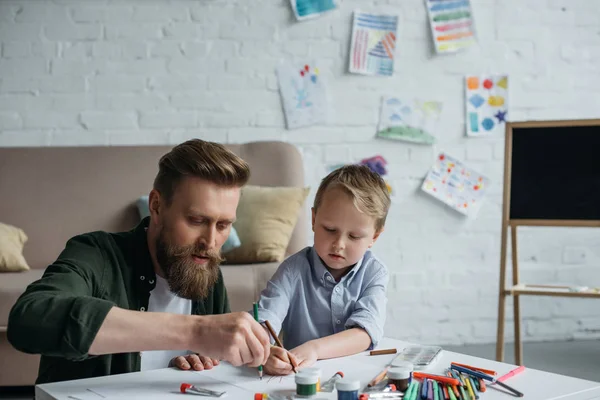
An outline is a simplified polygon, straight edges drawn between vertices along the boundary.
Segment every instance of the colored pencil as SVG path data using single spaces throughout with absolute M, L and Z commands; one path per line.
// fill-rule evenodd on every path
M 432 379 L 442 383 L 454 385 L 461 385 L 460 381 L 456 379 L 440 375 L 437 375 L 420 372 L 416 371 L 418 372 L 413 372 L 413 378 L 418 379 Z
M 393 348 L 395 349 L 390 349 L 374 350 L 370 351 L 369 355 L 374 356 L 379 355 L 396 354 L 397 350 L 397 349 Z
M 456 365 L 462 367 L 467 368 L 474 371 L 482 372 L 489 375 L 496 376 L 497 374 L 497 372 L 493 370 L 483 369 L 484 368 L 475 367 L 464 364 L 453 362 L 452 361 L 451 365 Z
M 265 320 L 264 323 L 278 346 L 285 350 L 284 346 L 283 345 L 278 337 L 275 332 L 268 320 Z M 290 363 L 292 367 L 293 372 L 297 374 L 296 366 L 292 360 L 293 359 L 289 358 Z
M 525 366 L 519 366 L 519 367 L 498 378 L 496 381 L 499 382 L 503 382 L 512 377 L 524 371 L 525 370 Z

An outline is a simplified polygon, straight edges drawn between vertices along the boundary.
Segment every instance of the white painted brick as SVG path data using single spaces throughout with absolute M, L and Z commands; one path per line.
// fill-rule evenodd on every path
M 23 58 L 30 57 L 31 53 L 30 43 L 20 42 L 6 42 L 2 44 L 2 58 Z
M 81 114 L 81 122 L 84 128 L 89 130 L 102 129 L 120 129 L 135 128 L 137 125 L 137 114 L 130 112 L 110 112 L 86 111 Z
M 144 75 L 164 75 L 167 71 L 166 67 L 167 63 L 165 59 L 135 59 L 137 60 L 123 61 L 114 61 L 98 64 L 99 66 L 98 71 L 102 74 L 121 74 Z
M 319 40 L 321 41 L 310 42 L 310 56 L 318 58 L 322 57 L 325 58 L 333 58 L 338 57 L 341 53 L 341 47 L 339 42 L 334 40 Z
M 0 22 L 11 22 L 15 20 L 16 15 L 19 10 L 22 10 L 23 6 L 18 4 L 4 3 L 0 3 Z
M 44 35 L 48 40 L 53 41 L 87 40 L 99 40 L 102 36 L 102 26 L 98 24 L 81 25 L 67 24 L 57 24 L 55 25 L 51 25 L 44 27 Z
M 310 21 L 305 21 L 301 24 L 288 25 L 287 29 L 282 29 L 282 36 L 289 40 L 297 40 L 318 39 L 329 38 L 332 36 L 331 27 L 329 24 L 323 23 L 317 20 L 308 20 Z
M 77 115 L 74 113 L 37 111 L 28 111 L 23 116 L 23 126 L 26 128 L 45 128 L 49 129 L 64 128 L 73 128 L 78 126 Z
M 87 78 L 90 86 L 90 91 L 100 93 L 118 93 L 141 92 L 146 88 L 146 78 L 138 76 L 116 76 L 118 75 L 104 76 L 103 75 Z
M 159 41 L 151 44 L 149 48 L 151 57 L 164 57 L 169 58 L 182 56 L 182 52 L 181 43 L 174 41 Z
M 41 110 L 50 108 L 52 104 L 52 99 L 50 98 L 39 96 L 35 96 L 31 94 L 22 94 L 0 94 L 0 110 L 18 111 L 20 112 L 35 109 L 39 109 Z
M 470 161 L 487 161 L 493 158 L 493 143 L 480 143 L 472 142 L 467 145 L 466 150 L 466 159 Z
M 262 39 L 267 40 L 272 38 L 275 33 L 275 29 L 271 26 L 267 25 L 251 26 L 226 22 L 221 24 L 219 28 L 219 34 L 222 39 L 229 39 L 246 38 L 251 40 L 254 39 Z
M 130 7 L 121 7 L 117 5 L 111 5 L 110 7 L 102 6 L 96 6 L 87 4 L 85 5 L 77 4 L 77 6 L 71 8 L 71 18 L 76 22 L 90 23 L 91 22 L 108 22 L 112 24 L 121 23 L 127 23 L 132 19 L 133 9 Z
M 212 24 L 216 21 L 227 21 L 238 24 L 245 24 L 249 23 L 248 12 L 245 7 L 225 6 L 207 6 L 202 5 L 198 7 L 192 7 L 190 10 L 192 20 L 198 22 L 205 24 Z
M 135 24 L 109 25 L 105 27 L 105 35 L 107 40 L 123 39 L 132 40 L 143 40 L 160 39 L 163 35 L 162 27 L 160 24 L 150 23 L 141 24 L 140 22 Z
M 256 125 L 260 127 L 285 127 L 285 118 L 283 112 L 264 111 L 266 112 L 259 112 L 256 117 Z
M 187 128 L 196 127 L 198 124 L 198 118 L 195 112 L 185 112 L 179 111 L 177 112 L 142 112 L 140 118 L 140 127 L 145 128 Z
M 178 144 L 191 139 L 197 138 L 209 141 L 213 141 L 221 143 L 225 143 L 227 138 L 227 130 L 220 128 L 204 128 L 200 129 L 197 129 L 172 132 L 170 134 L 170 143 L 174 144 Z
M 147 58 L 149 45 L 143 41 L 112 41 L 110 42 L 96 42 L 92 44 L 92 56 L 99 59 L 116 60 L 135 59 Z
M 78 42 L 74 43 L 69 43 L 61 45 L 61 57 L 66 60 L 77 60 L 84 59 L 92 56 L 92 44 L 87 42 Z
M 118 111 L 125 110 L 139 110 L 143 111 L 150 110 L 164 110 L 169 108 L 169 101 L 167 97 L 163 95 L 144 93 L 146 94 L 100 94 L 96 96 L 96 101 L 95 108 L 102 110 L 114 110 Z
M 49 135 L 49 146 L 63 146 L 67 147 L 82 146 L 105 146 L 109 144 L 107 137 L 99 132 L 93 132 L 81 130 L 68 130 L 60 129 L 62 130 L 51 132 Z
M 205 38 L 204 31 L 202 24 L 190 23 L 182 22 L 168 24 L 163 27 L 163 34 L 165 38 L 176 40 L 201 40 Z
M 58 51 L 58 43 L 42 42 L 35 42 L 31 44 L 31 54 L 35 57 L 52 58 L 57 57 Z
M 251 141 L 269 141 L 273 140 L 278 141 L 282 140 L 283 134 L 283 129 L 279 128 L 271 128 L 267 129 L 263 128 L 233 128 L 228 130 L 227 140 L 231 143 L 245 143 Z
M 225 67 L 225 64 L 224 60 L 203 59 L 196 59 L 192 60 L 184 59 L 173 59 L 168 62 L 167 67 L 169 73 L 176 75 L 191 75 L 212 73 L 214 71 L 223 71 Z
M 31 147 L 48 146 L 49 144 L 50 133 L 48 131 L 40 130 L 17 130 L 15 131 L 8 131 L 0 132 L 0 146 L 5 147 Z
M 199 58 L 206 57 L 208 53 L 209 49 L 209 43 L 204 41 L 196 41 L 194 42 L 184 42 L 181 47 L 182 47 L 182 52 L 186 57 L 191 58 Z
M 148 86 L 151 90 L 160 93 L 169 93 L 187 91 L 197 91 L 206 89 L 208 80 L 207 76 L 194 75 L 186 76 L 170 76 L 151 77 Z
M 170 143 L 170 133 L 164 129 L 159 130 L 143 130 L 141 135 L 139 130 L 121 131 L 113 131 L 107 133 L 107 140 L 109 145 L 114 146 L 146 145 L 164 145 Z
M 9 59 L 0 61 L 0 76 L 6 79 L 11 79 L 15 77 L 33 77 L 43 75 L 45 75 L 47 71 L 47 64 L 45 60 L 35 58 L 37 59 L 29 59 L 25 62 L 18 59 Z
M 6 41 L 20 41 L 18 42 L 35 41 L 40 40 L 41 36 L 42 29 L 39 23 L 2 23 L 0 26 L 0 36 L 1 40 Z
M 158 22 L 181 21 L 185 21 L 189 20 L 189 13 L 187 8 L 181 5 L 166 4 L 159 6 L 135 6 L 132 19 L 135 22 Z
M 238 45 L 235 41 L 229 40 L 214 40 L 210 41 L 210 45 L 207 52 L 210 58 L 224 58 L 235 57 L 239 54 Z M 197 52 L 199 53 L 202 51 L 202 47 L 200 47 Z M 193 55 L 195 52 L 192 46 L 191 51 Z
M 13 129 L 17 129 L 21 128 L 22 124 L 21 119 L 18 113 L 9 111 L 0 112 L 0 132 L 3 131 Z
M 237 113 L 227 112 L 212 112 L 208 113 L 204 112 L 199 113 L 199 121 L 201 126 L 209 128 L 247 127 L 253 122 L 251 117 L 242 113 L 240 109 Z
M 71 60 L 53 59 L 50 63 L 50 70 L 52 75 L 62 76 L 67 75 L 82 76 L 95 74 L 103 63 L 92 60 Z
M 71 94 L 73 93 L 66 94 L 58 93 L 56 94 L 43 94 L 37 97 L 42 97 L 42 95 L 51 102 L 49 109 L 53 111 L 66 112 L 87 110 L 94 107 L 95 100 L 93 94 L 87 93 Z
M 219 74 L 211 77 L 208 81 L 208 86 L 209 90 L 228 90 L 263 89 L 267 86 L 264 78 L 258 77 L 252 77 L 238 76 L 227 74 Z
M 21 2 L 23 6 L 16 15 L 15 20 L 17 22 L 37 22 L 37 23 L 50 21 L 57 24 L 64 23 L 69 21 L 68 13 L 66 7 L 58 7 L 48 4 L 40 4 Z

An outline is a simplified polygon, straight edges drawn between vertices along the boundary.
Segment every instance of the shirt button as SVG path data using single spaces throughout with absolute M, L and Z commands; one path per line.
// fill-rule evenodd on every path
M 332 277 L 330 276 L 327 277 L 328 281 L 332 281 Z
M 149 284 L 154 284 L 154 280 L 149 280 Z
M 140 276 L 140 280 L 143 281 L 145 280 L 145 276 Z
M 140 307 L 140 311 L 145 311 L 145 307 Z
M 336 323 L 339 324 L 341 323 L 341 320 L 337 320 Z
M 336 287 L 335 290 L 338 294 L 340 292 L 340 288 L 338 287 Z

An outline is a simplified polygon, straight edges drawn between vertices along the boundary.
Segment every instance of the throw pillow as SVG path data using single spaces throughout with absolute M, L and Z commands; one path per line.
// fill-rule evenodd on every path
M 221 249 L 222 253 L 228 252 L 236 248 L 242 246 L 238 235 L 234 227 L 232 227 L 229 235 L 227 239 L 223 245 Z M 137 199 L 136 204 L 141 219 L 149 216 L 149 196 L 145 195 Z
M 263 187 L 250 185 L 243 188 L 237 211 L 237 219 L 234 224 L 241 241 L 242 245 L 226 254 L 226 261 L 231 264 L 270 262 L 279 262 L 284 259 L 286 250 L 302 206 L 311 188 L 285 187 Z
M 28 238 L 23 230 L 13 226 L 1 223 L 0 224 L 0 272 L 16 272 L 30 270 L 22 253 L 23 247 Z

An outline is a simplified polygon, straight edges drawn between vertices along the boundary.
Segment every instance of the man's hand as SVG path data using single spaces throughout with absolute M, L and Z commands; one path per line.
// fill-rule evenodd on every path
M 179 356 L 172 359 L 169 364 L 170 367 L 176 367 L 182 370 L 188 370 L 192 369 L 196 371 L 210 370 L 211 369 L 219 364 L 219 360 L 203 356 L 200 356 L 196 354 L 191 354 L 184 356 Z
M 309 341 L 289 351 L 295 358 L 298 369 L 309 367 L 317 361 L 319 357 L 316 343 L 313 341 Z
M 272 347 L 269 358 L 267 362 L 264 366 L 265 372 L 269 375 L 288 375 L 293 372 L 292 368 L 292 364 L 289 362 L 294 362 L 294 365 L 298 365 L 298 360 L 294 355 L 279 347 Z
M 210 358 L 226 361 L 235 366 L 246 365 L 253 367 L 265 364 L 269 358 L 270 350 L 270 339 L 265 329 L 246 312 L 238 312 L 227 314 L 200 316 L 195 319 L 195 323 L 191 333 L 189 349 Z

